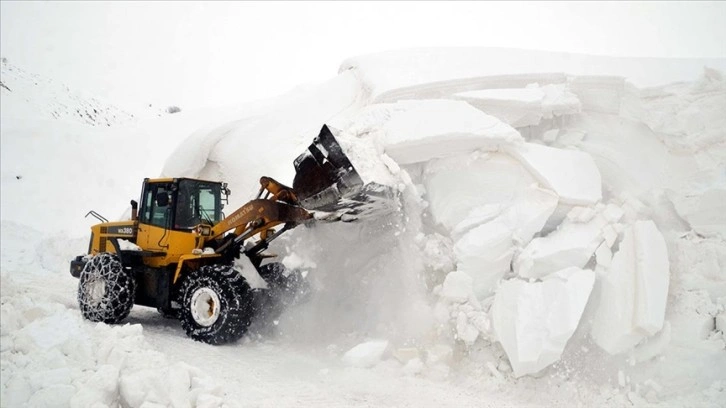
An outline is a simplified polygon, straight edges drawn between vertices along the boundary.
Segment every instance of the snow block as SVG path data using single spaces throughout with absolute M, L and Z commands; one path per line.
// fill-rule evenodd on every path
M 456 229 L 463 220 L 476 217 L 477 221 L 462 230 L 472 227 L 481 222 L 485 222 L 493 218 L 510 205 L 511 201 L 523 191 L 537 182 L 523 166 L 509 155 L 501 153 L 489 153 L 482 155 L 473 155 L 436 160 L 427 164 L 424 171 L 424 185 L 427 193 L 426 198 L 430 205 L 429 209 L 435 222 L 440 224 L 450 231 Z
M 527 278 L 540 278 L 550 273 L 571 266 L 583 268 L 603 241 L 602 232 L 603 228 L 607 226 L 609 222 L 599 213 L 586 223 L 578 223 L 567 219 L 558 229 L 545 237 L 535 238 L 526 246 L 513 263 L 514 269 L 520 276 Z
M 529 143 L 509 146 L 504 150 L 522 163 L 543 186 L 552 190 L 559 196 L 561 203 L 575 205 L 593 205 L 602 199 L 601 175 L 592 157 L 587 153 L 575 150 L 567 150 Z
M 383 133 L 381 140 L 386 154 L 400 164 L 422 163 L 435 158 L 440 158 L 469 153 L 479 150 L 494 151 L 505 145 L 523 143 L 523 138 L 515 129 L 498 119 L 480 111 L 465 102 L 449 100 L 410 100 L 389 104 L 372 105 L 368 110 L 383 110 L 376 116 L 383 118 L 380 128 Z M 372 115 L 368 111 L 365 115 Z
M 488 89 L 457 93 L 454 98 L 463 100 L 484 112 L 494 116 L 515 127 L 538 125 L 543 118 L 547 119 L 558 116 L 580 112 L 580 102 L 575 95 L 568 91 L 563 84 L 551 84 L 540 88 L 537 84 L 532 84 L 524 88 Z
M 502 216 L 507 224 L 513 229 L 513 238 L 520 245 L 525 245 L 531 241 L 534 235 L 542 230 L 547 221 L 557 208 L 559 197 L 550 190 L 544 189 L 534 186 L 530 186 L 519 194 Z
M 714 188 L 700 192 L 683 195 L 671 194 L 671 198 L 676 210 L 681 217 L 685 219 L 694 230 L 705 236 L 712 237 L 720 236 L 721 238 L 726 239 L 726 212 L 723 211 L 724 202 L 726 202 L 726 188 Z
M 472 291 L 472 278 L 467 273 L 459 271 L 449 272 L 444 281 L 440 294 L 441 297 L 451 302 L 461 303 L 467 301 L 471 295 Z
M 485 113 L 492 115 L 515 127 L 521 127 L 539 124 L 543 117 L 542 108 L 542 101 L 545 95 L 541 89 L 535 88 L 511 88 L 509 89 L 491 89 L 463 92 L 455 94 L 454 98 L 463 100 Z
M 496 220 L 479 226 L 473 229 L 463 236 L 454 246 L 454 250 L 457 260 L 457 271 L 467 273 L 472 279 L 472 287 L 475 296 L 480 299 L 489 295 L 495 288 L 497 281 L 509 270 L 513 253 L 512 230 L 501 221 Z
M 343 357 L 343 361 L 348 364 L 357 367 L 371 367 L 378 363 L 388 347 L 388 341 L 384 340 L 374 340 L 359 344 L 345 353 Z
M 491 309 L 493 328 L 497 338 L 504 348 L 516 377 L 536 373 L 553 363 L 559 360 L 569 339 L 575 332 L 592 290 L 595 279 L 595 272 L 572 267 L 561 270 L 548 276 L 541 282 L 530 283 L 516 279 L 504 282 L 497 292 Z
M 613 257 L 609 271 L 600 280 L 600 302 L 592 323 L 592 336 L 596 343 L 610 354 L 618 354 L 629 350 L 643 339 L 660 331 L 663 327 L 669 283 L 669 261 L 665 240 L 652 221 L 639 221 L 625 230 L 618 252 Z

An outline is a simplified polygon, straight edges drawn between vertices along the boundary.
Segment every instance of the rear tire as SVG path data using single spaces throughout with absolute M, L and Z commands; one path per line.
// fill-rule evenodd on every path
M 252 295 L 250 288 L 244 277 L 230 266 L 224 265 L 210 265 L 191 272 L 183 282 L 180 292 L 182 296 L 182 309 L 180 315 L 182 326 L 189 337 L 197 341 L 217 345 L 235 341 L 241 338 L 247 330 L 253 316 Z
M 135 294 L 135 281 L 130 272 L 124 269 L 117 254 L 101 253 L 89 259 L 80 275 L 78 294 L 79 307 L 84 318 L 93 322 L 102 322 L 112 324 L 119 322 L 128 316 L 134 304 Z

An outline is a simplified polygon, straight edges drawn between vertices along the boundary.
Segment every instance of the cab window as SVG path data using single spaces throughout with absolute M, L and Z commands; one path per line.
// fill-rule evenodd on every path
M 196 180 L 182 180 L 179 184 L 179 188 L 177 192 L 177 202 L 175 218 L 175 229 L 190 229 L 201 223 L 210 225 L 214 225 L 219 222 L 221 217 L 220 186 L 218 183 L 201 182 Z
M 147 184 L 142 201 L 142 207 L 139 216 L 139 221 L 142 223 L 166 228 L 170 228 L 171 212 L 173 207 L 172 202 L 168 198 L 171 197 L 172 187 L 171 183 L 156 183 L 152 184 Z M 158 204 L 165 204 L 157 199 L 161 196 L 167 196 L 167 206 Z

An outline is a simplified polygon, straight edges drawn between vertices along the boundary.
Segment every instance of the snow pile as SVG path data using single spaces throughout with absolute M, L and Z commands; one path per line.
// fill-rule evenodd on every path
M 36 301 L 22 295 L 14 281 L 3 273 L 2 284 L 2 359 L 3 363 L 2 396 L 3 403 L 9 406 L 59 406 L 84 407 L 100 404 L 108 406 L 141 406 L 144 402 L 177 407 L 220 406 L 224 404 L 222 391 L 203 371 L 180 362 L 171 363 L 164 354 L 153 349 L 144 339 L 141 325 L 110 326 L 83 321 L 77 310 L 69 309 L 59 303 Z

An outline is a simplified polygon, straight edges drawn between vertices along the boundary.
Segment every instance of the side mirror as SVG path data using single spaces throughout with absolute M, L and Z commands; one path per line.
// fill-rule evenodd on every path
M 169 197 L 167 192 L 161 192 L 157 193 L 156 198 L 157 206 L 161 207 L 165 207 L 168 206 L 169 202 Z

